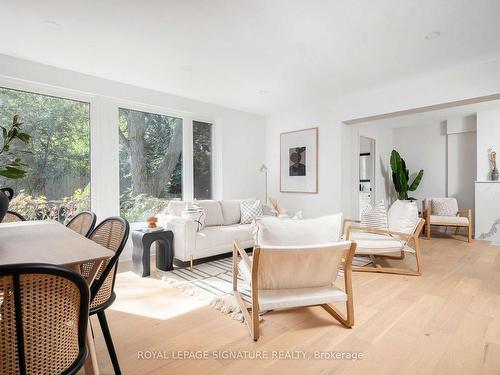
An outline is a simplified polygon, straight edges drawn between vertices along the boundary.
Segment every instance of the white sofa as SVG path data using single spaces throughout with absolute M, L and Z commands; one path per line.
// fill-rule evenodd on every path
M 216 255 L 231 252 L 233 240 L 237 240 L 243 248 L 253 247 L 254 243 L 252 224 L 240 224 L 240 200 L 223 200 L 219 201 L 209 200 L 200 200 L 198 202 L 205 212 L 205 226 L 201 231 L 197 231 L 198 224 L 191 219 L 182 218 L 182 213 L 186 206 L 186 201 L 170 201 L 165 214 L 158 214 L 158 225 L 173 231 L 174 235 L 174 258 L 184 262 Z

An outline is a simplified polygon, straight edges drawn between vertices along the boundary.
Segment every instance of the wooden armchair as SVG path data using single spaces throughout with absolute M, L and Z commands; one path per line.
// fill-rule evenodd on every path
M 418 211 L 415 204 L 408 210 L 402 202 L 396 201 L 388 212 L 389 228 L 380 228 L 361 226 L 359 220 L 344 220 L 342 230 L 345 239 L 356 242 L 356 255 L 369 257 L 374 266 L 354 267 L 351 270 L 359 272 L 373 272 L 419 276 L 422 274 L 422 260 L 420 252 L 420 246 L 419 237 L 424 225 L 425 221 L 418 218 Z M 389 259 L 404 260 L 406 252 L 415 253 L 416 269 L 411 269 L 391 267 L 385 267 L 378 263 L 381 258 Z M 406 229 L 401 226 L 401 222 L 406 225 Z
M 472 209 L 458 209 L 458 204 L 455 198 L 446 198 L 446 199 L 451 201 L 452 205 L 456 208 L 456 215 L 437 215 L 432 212 L 432 199 L 438 199 L 443 200 L 444 198 L 427 198 L 422 202 L 423 216 L 425 220 L 425 229 L 426 239 L 430 239 L 431 233 L 431 226 L 455 227 L 455 235 L 458 235 L 461 228 L 467 228 L 467 232 L 466 236 L 469 243 L 472 239 Z
M 233 293 L 242 311 L 246 323 L 253 340 L 257 341 L 260 335 L 259 322 L 259 311 L 308 306 L 320 306 L 347 328 L 354 326 L 354 318 L 351 275 L 351 265 L 356 246 L 353 242 L 346 241 L 331 244 L 307 246 L 258 246 L 254 248 L 252 259 L 235 241 L 233 245 Z M 239 267 L 244 270 L 243 274 L 250 275 L 252 303 L 249 311 L 238 290 L 238 277 Z M 341 264 L 343 265 L 345 290 L 337 288 L 334 284 Z M 346 316 L 329 304 L 333 302 L 346 302 Z M 238 257 L 242 258 L 241 264 Z

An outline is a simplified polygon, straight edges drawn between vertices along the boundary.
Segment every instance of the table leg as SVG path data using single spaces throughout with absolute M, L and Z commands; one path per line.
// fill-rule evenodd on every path
M 88 351 L 88 356 L 85 362 L 84 366 L 85 374 L 88 375 L 99 375 L 99 368 L 98 368 L 96 352 L 95 350 L 94 339 L 92 335 L 92 330 L 90 324 L 90 318 L 89 323 L 87 329 L 86 339 L 86 343 Z
M 92 335 L 90 316 L 87 327 L 86 340 L 86 344 L 88 352 L 88 355 L 84 365 L 85 375 L 98 375 L 100 374 L 97 362 L 97 358 L 95 348 L 94 339 Z M 87 279 L 87 282 L 90 286 L 103 262 L 96 262 L 96 263 L 92 271 Z M 76 271 L 80 273 L 80 265 L 74 265 L 73 268 Z

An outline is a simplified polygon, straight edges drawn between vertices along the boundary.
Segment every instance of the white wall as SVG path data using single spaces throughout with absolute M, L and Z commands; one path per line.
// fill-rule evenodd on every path
M 339 211 L 343 211 L 346 216 L 354 216 L 355 212 L 352 195 L 358 191 L 353 186 L 356 182 L 352 175 L 357 173 L 357 166 L 353 165 L 353 143 L 355 128 L 350 125 L 344 125 L 343 121 L 367 116 L 392 112 L 498 93 L 500 92 L 500 60 L 462 67 L 408 80 L 393 83 L 335 98 L 323 98 L 315 103 L 298 108 L 273 114 L 267 117 L 266 140 L 266 156 L 270 174 L 270 196 L 277 198 L 286 206 L 303 210 L 307 217 Z M 307 128 L 312 126 L 319 126 L 319 193 L 314 195 L 306 194 L 288 194 L 279 192 L 279 132 Z
M 215 140 L 215 162 L 216 166 L 215 189 L 217 198 L 264 197 L 265 182 L 263 174 L 257 170 L 265 161 L 265 119 L 261 116 L 225 108 L 164 93 L 124 84 L 3 55 L 0 55 L 0 86 L 21 89 L 85 100 L 91 102 L 92 191 L 92 207 L 100 218 L 119 214 L 118 155 L 117 107 L 122 106 L 181 116 L 185 119 L 193 119 L 212 122 L 216 125 Z
M 490 180 L 490 174 L 491 168 L 490 166 L 488 150 L 491 149 L 497 152 L 497 168 L 500 168 L 500 110 L 491 110 L 487 111 L 481 111 L 477 113 L 477 180 L 482 181 Z
M 447 197 L 447 143 L 446 122 L 433 122 L 435 123 L 422 124 L 414 126 L 393 129 L 393 137 L 394 147 L 405 161 L 410 173 L 410 181 L 413 181 L 413 179 L 420 169 L 424 169 L 423 179 L 415 192 L 409 192 L 409 196 L 416 198 L 420 208 L 422 199 L 429 197 Z M 473 185 L 473 179 L 470 184 Z

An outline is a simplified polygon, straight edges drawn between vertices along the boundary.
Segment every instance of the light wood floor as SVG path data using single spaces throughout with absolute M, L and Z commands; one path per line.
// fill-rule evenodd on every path
M 264 315 L 261 338 L 256 344 L 251 340 L 244 325 L 224 315 L 191 296 L 183 295 L 181 291 L 167 288 L 162 281 L 137 277 L 129 272 L 120 273 L 116 287 L 118 300 L 107 313 L 123 374 L 298 374 L 302 373 L 367 374 L 500 374 L 500 247 L 494 247 L 483 241 L 468 243 L 447 238 L 423 240 L 424 275 L 420 277 L 363 273 L 354 273 L 355 325 L 353 329 L 343 328 L 319 307 L 274 312 Z M 261 351 L 302 350 L 312 354 L 316 351 L 334 351 L 363 352 L 364 358 L 358 361 L 340 360 L 176 360 L 138 360 L 138 352 L 151 350 L 169 353 L 173 351 Z M 112 370 L 99 328 L 95 328 L 98 359 L 103 374 L 111 374 Z

